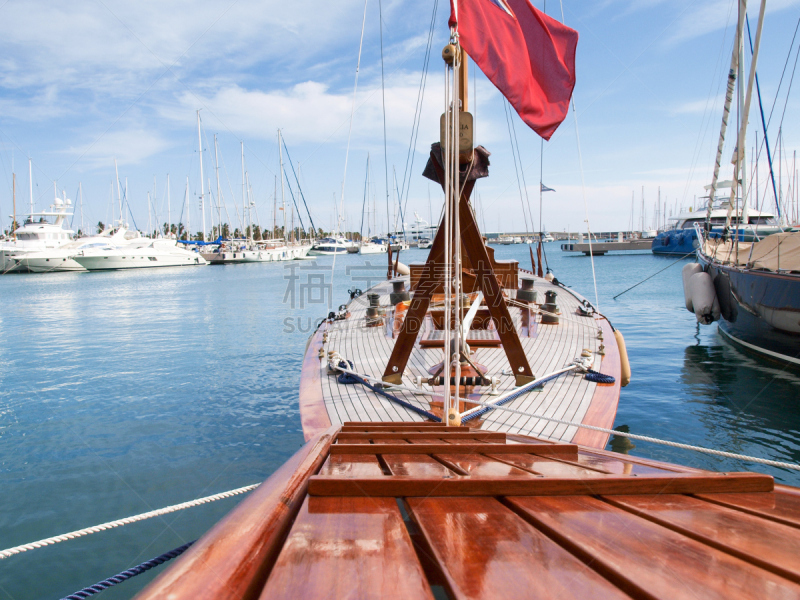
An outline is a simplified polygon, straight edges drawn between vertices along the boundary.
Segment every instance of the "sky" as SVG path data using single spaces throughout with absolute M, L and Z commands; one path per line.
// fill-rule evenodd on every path
M 369 155 L 371 184 L 367 198 L 376 211 L 369 218 L 382 232 L 394 220 L 402 187 L 406 221 L 438 219 L 443 200 L 441 190 L 421 176 L 443 107 L 444 67 L 439 54 L 448 40 L 448 2 L 439 1 L 416 146 L 410 141 L 435 0 L 366 0 L 357 0 L 277 2 L 273 0 L 80 1 L 0 0 L 0 231 L 11 225 L 13 172 L 17 177 L 17 213 L 29 211 L 28 158 L 32 160 L 34 209 L 43 211 L 53 201 L 53 185 L 74 202 L 73 230 L 111 221 L 116 206 L 115 159 L 123 189 L 127 181 L 126 219 L 141 230 L 167 221 L 168 210 L 173 223 L 190 221 L 193 232 L 201 228 L 197 109 L 201 115 L 204 177 L 223 220 L 237 226 L 242 214 L 242 146 L 258 223 L 271 227 L 276 193 L 281 197 L 277 132 L 280 128 L 314 223 L 328 231 L 336 226 L 336 205 L 343 205 L 346 229 L 360 230 Z M 470 109 L 475 117 L 475 141 L 491 151 L 490 177 L 478 183 L 473 202 L 485 231 L 539 230 L 539 179 L 556 191 L 543 194 L 542 227 L 549 231 L 586 230 L 587 222 L 593 231 L 635 228 L 652 225 L 659 189 L 667 214 L 698 204 L 712 173 L 736 21 L 736 0 L 563 0 L 563 22 L 579 32 L 574 108 L 550 140 L 545 143 L 514 114 L 511 118 L 520 148 L 521 173 L 515 166 L 503 97 L 476 68 L 470 75 Z M 769 130 L 773 152 L 782 115 L 782 194 L 788 194 L 798 131 L 798 83 L 788 92 L 800 37 L 791 46 L 800 18 L 800 0 L 773 0 L 768 3 L 758 67 L 764 111 L 775 109 Z M 755 96 L 750 116 L 748 150 L 764 137 Z M 533 0 L 536 7 L 561 21 L 562 4 Z M 731 178 L 731 142 L 723 154 L 721 179 Z M 218 141 L 221 201 L 217 193 L 214 135 Z M 363 20 L 364 36 L 355 100 L 354 85 Z M 760 195 L 766 187 L 766 159 L 759 161 Z M 759 3 L 750 1 L 750 17 L 754 37 Z M 206 222 L 210 230 L 212 212 L 207 201 Z

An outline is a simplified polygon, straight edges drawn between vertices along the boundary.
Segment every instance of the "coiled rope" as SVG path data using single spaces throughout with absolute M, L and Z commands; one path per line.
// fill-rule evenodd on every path
M 86 588 L 64 597 L 60 600 L 83 600 L 92 595 L 99 593 L 108 588 L 118 584 L 168 561 L 180 555 L 188 549 L 197 540 L 195 540 L 156 557 L 144 562 L 130 569 L 124 571 Z
M 8 558 L 16 554 L 41 547 L 84 536 L 101 531 L 125 525 L 207 503 L 245 493 L 253 490 L 261 484 L 250 485 L 190 501 L 170 506 L 129 517 L 78 530 L 0 551 L 0 560 Z
M 728 458 L 794 470 L 800 471 L 800 464 L 789 463 L 760 458 L 752 456 L 727 452 L 719 450 L 664 440 L 648 436 L 633 434 L 586 424 L 533 414 L 503 406 L 470 400 L 483 406 L 532 418 L 541 419 L 565 425 L 577 427 L 610 434 L 631 439 L 687 450 Z M 536 435 L 520 426 L 511 426 L 520 431 L 525 432 L 529 435 Z

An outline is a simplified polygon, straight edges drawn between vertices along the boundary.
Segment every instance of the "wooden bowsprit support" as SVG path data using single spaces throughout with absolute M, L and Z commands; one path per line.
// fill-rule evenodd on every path
M 535 380 L 515 327 L 469 203 L 469 198 L 475 185 L 475 179 L 464 182 L 459 202 L 459 220 L 462 248 L 474 269 L 478 284 L 483 292 L 485 301 L 514 374 L 517 386 Z M 384 382 L 399 384 L 429 307 L 433 291 L 441 284 L 446 267 L 444 252 L 444 223 L 442 219 L 412 301 L 383 376 Z M 441 183 L 445 181 L 443 170 L 434 151 L 431 151 L 431 162 Z M 449 319 L 445 317 L 445 326 L 449 326 Z M 455 249 L 455 242 L 450 245 Z

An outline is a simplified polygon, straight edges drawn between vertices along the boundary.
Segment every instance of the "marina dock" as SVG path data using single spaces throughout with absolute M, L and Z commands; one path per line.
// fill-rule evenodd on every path
M 567 243 L 561 245 L 561 250 L 565 252 L 580 252 L 587 256 L 593 255 L 597 256 L 601 256 L 613 251 L 651 251 L 652 239 L 645 239 L 639 239 L 620 241 L 597 241 L 590 244 L 589 242 Z

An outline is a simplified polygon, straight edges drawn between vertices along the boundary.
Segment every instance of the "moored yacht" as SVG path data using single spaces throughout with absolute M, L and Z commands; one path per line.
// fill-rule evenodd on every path
M 350 242 L 340 235 L 334 238 L 330 237 L 318 240 L 311 248 L 308 252 L 308 255 L 314 256 L 319 255 L 324 255 L 343 254 L 348 252 L 348 248 L 354 245 L 352 242 Z
M 135 243 L 141 238 L 139 232 L 129 230 L 121 226 L 115 229 L 107 230 L 97 235 L 82 237 L 56 248 L 35 252 L 28 253 L 17 259 L 21 265 L 29 271 L 38 273 L 72 271 L 86 271 L 73 257 L 76 253 L 90 249 L 103 249 L 112 250 Z
M 58 248 L 72 241 L 73 230 L 63 228 L 65 218 L 72 215 L 66 211 L 71 204 L 70 200 L 55 199 L 49 210 L 30 214 L 24 224 L 15 230 L 13 234 L 14 239 L 0 244 L 0 273 L 19 272 L 28 270 L 21 262 L 28 254 Z M 55 217 L 55 221 L 51 223 L 45 220 L 48 217 Z
M 160 238 L 153 240 L 143 238 L 141 244 L 135 244 L 125 247 L 110 247 L 88 248 L 81 250 L 73 256 L 74 260 L 87 270 L 110 270 L 180 266 L 199 266 L 209 264 L 199 252 L 191 251 L 177 247 L 175 240 Z
M 687 211 L 668 219 L 668 228 L 658 234 L 652 243 L 652 253 L 657 254 L 666 254 L 685 255 L 694 253 L 700 245 L 694 228 L 695 224 L 703 225 L 706 221 L 706 211 Z M 731 210 L 732 218 L 732 224 L 729 235 L 734 238 L 738 236 L 740 241 L 750 242 L 783 231 L 773 213 L 752 209 L 748 209 L 747 223 L 738 224 L 742 217 L 742 209 Z M 721 233 L 725 225 L 728 212 L 728 202 L 725 201 L 711 211 L 709 221 L 712 231 Z

